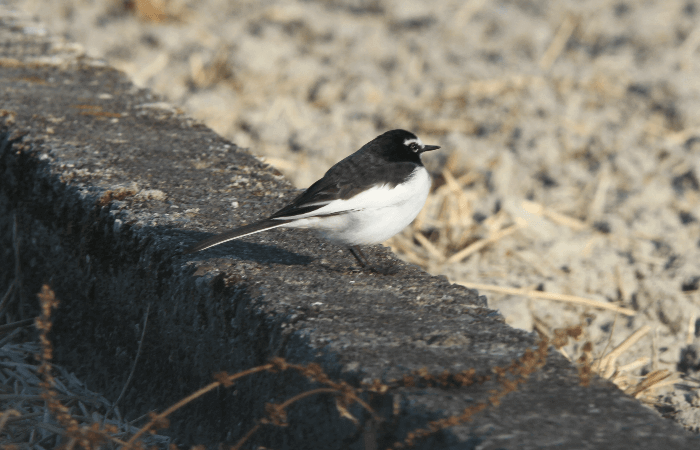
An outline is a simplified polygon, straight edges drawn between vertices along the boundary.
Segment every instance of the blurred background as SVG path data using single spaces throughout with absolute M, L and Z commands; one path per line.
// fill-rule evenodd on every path
M 136 85 L 149 89 L 250 152 L 263 156 L 301 189 L 319 178 L 331 165 L 387 129 L 405 128 L 443 149 L 424 158 L 436 181 L 426 207 L 413 225 L 387 243 L 402 258 L 466 286 L 478 288 L 511 325 L 552 337 L 558 327 L 584 324 L 584 339 L 563 349 L 569 358 L 578 359 L 585 341 L 593 342 L 594 370 L 692 430 L 700 428 L 700 319 L 700 4 L 687 0 L 610 1 L 486 0 L 310 0 L 304 1 L 142 0 L 22 0 L 22 7 L 39 17 L 50 31 L 79 44 L 87 56 L 102 58 L 129 75 Z

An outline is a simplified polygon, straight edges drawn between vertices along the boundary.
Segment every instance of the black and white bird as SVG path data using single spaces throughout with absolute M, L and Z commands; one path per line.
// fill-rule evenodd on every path
M 264 220 L 232 230 L 204 240 L 187 249 L 186 253 L 200 251 L 239 238 L 278 227 L 317 229 L 322 237 L 336 244 L 348 247 L 362 267 L 369 266 L 366 259 L 358 246 L 381 243 L 399 232 L 413 221 L 425 204 L 431 185 L 431 179 L 421 160 L 422 153 L 440 148 L 434 145 L 425 145 L 415 134 L 398 128 L 380 135 L 349 156 L 332 166 L 321 179 L 317 181 L 286 206 Z

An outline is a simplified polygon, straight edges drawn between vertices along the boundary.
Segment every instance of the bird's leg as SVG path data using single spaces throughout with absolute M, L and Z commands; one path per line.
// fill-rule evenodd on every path
M 361 267 L 364 268 L 371 267 L 366 257 L 362 251 L 361 250 L 359 246 L 356 245 L 354 246 L 349 247 L 349 249 L 352 254 L 356 259 Z
M 376 273 L 383 275 L 392 275 L 398 272 L 395 268 L 378 268 L 370 264 L 369 261 L 365 255 L 361 250 L 359 246 L 355 245 L 348 248 L 363 269 L 368 269 Z

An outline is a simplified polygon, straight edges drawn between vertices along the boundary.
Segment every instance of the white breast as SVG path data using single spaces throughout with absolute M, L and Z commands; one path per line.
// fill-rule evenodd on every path
M 431 181 L 428 172 L 423 166 L 418 166 L 405 183 L 392 187 L 386 185 L 376 186 L 350 199 L 344 200 L 336 200 L 313 212 L 298 216 L 299 220 L 283 225 L 287 227 L 306 227 L 318 229 L 324 238 L 342 245 L 363 245 L 383 242 L 399 232 L 413 221 L 424 205 L 430 189 Z M 314 217 L 328 214 L 338 214 L 324 217 Z

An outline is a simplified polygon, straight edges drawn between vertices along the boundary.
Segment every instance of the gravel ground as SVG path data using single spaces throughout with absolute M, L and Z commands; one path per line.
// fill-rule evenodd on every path
M 699 431 L 700 319 L 700 6 L 693 1 L 661 0 L 632 1 L 462 0 L 425 1 L 409 0 L 246 1 L 118 0 L 22 0 L 23 7 L 39 17 L 50 31 L 82 45 L 87 55 L 101 57 L 234 142 L 264 156 L 301 188 L 310 184 L 334 163 L 386 129 L 406 128 L 444 149 L 425 158 L 437 181 L 427 207 L 410 229 L 388 242 L 399 255 L 453 281 L 480 288 L 511 325 L 550 335 L 558 327 L 584 323 L 586 339 L 565 349 L 575 359 L 583 341 L 592 341 L 599 372 L 693 431 Z M 599 302 L 588 307 L 570 302 L 580 297 Z M 543 300 L 544 293 L 571 296 Z

